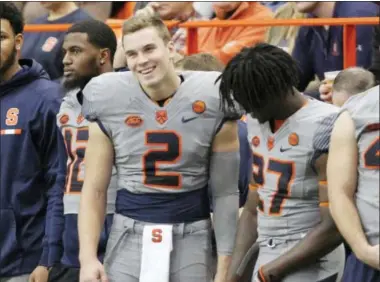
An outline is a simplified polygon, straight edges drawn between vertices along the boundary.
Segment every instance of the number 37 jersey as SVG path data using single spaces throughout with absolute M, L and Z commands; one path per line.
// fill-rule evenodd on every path
M 272 133 L 269 122 L 261 124 L 255 119 L 248 117 L 247 122 L 249 139 L 253 154 L 253 177 L 260 199 L 258 207 L 258 225 L 259 241 L 271 238 L 300 239 L 320 221 L 318 186 L 317 174 L 314 164 L 318 157 L 327 152 L 328 148 L 332 125 L 337 116 L 338 109 L 334 106 L 310 99 L 303 107 L 282 123 L 278 130 Z
M 207 191 L 209 163 L 212 142 L 215 135 L 226 117 L 220 109 L 219 94 L 219 87 L 214 83 L 220 73 L 214 72 L 184 72 L 181 77 L 183 81 L 174 95 L 164 105 L 160 106 L 149 98 L 143 91 L 138 82 L 130 72 L 104 74 L 91 81 L 84 90 L 84 111 L 90 120 L 97 120 L 100 126 L 113 142 L 118 177 L 119 188 L 116 205 L 117 212 L 136 219 L 152 222 L 171 223 L 175 221 L 182 222 L 196 220 L 209 213 L 207 199 Z M 202 216 L 199 210 L 205 210 Z

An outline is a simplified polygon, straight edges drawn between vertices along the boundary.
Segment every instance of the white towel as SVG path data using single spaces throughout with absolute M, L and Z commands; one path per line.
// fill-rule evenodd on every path
M 170 255 L 173 247 L 172 240 L 172 225 L 144 225 L 143 237 L 142 256 L 141 264 L 140 277 L 139 282 L 169 282 L 170 266 Z

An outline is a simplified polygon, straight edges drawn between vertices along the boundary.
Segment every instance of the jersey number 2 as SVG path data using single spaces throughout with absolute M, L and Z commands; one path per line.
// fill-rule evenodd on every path
M 375 139 L 370 145 L 368 149 L 364 152 L 364 166 L 369 169 L 379 169 L 380 167 L 380 138 L 379 136 L 375 138 Z
M 67 172 L 66 181 L 66 186 L 65 193 L 79 193 L 81 192 L 84 179 L 84 160 L 85 152 L 88 140 L 88 129 L 87 127 L 74 130 L 68 127 L 63 129 L 63 134 L 68 156 Z M 72 148 L 75 146 L 75 149 Z
M 276 191 L 272 196 L 271 203 L 269 209 L 269 215 L 280 216 L 282 212 L 282 208 L 286 200 L 289 196 L 291 182 L 293 179 L 295 171 L 294 166 L 294 162 L 290 161 L 285 161 L 269 158 L 267 167 L 265 172 L 264 170 L 265 166 L 265 162 L 264 158 L 260 155 L 254 153 L 253 156 L 253 177 L 256 184 L 261 188 L 265 183 L 265 173 L 272 173 L 278 176 Z M 260 211 L 264 212 L 264 204 L 261 199 L 258 207 Z
M 144 184 L 153 188 L 180 189 L 182 185 L 182 177 L 180 173 L 171 171 L 160 171 L 159 164 L 175 164 L 181 157 L 182 142 L 180 136 L 173 131 L 161 130 L 156 131 L 147 131 L 145 134 L 145 145 L 149 147 L 162 147 L 158 149 L 149 149 L 143 156 L 143 172 Z

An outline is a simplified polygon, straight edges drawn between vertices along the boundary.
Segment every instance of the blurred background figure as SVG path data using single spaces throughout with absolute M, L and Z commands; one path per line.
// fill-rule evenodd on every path
M 209 53 L 218 58 L 224 65 L 244 47 L 250 46 L 265 40 L 265 34 L 268 28 L 266 27 L 226 27 L 222 28 L 217 27 L 201 28 L 198 31 L 198 52 Z M 269 19 L 273 16 L 271 10 L 258 2 L 212 2 L 213 14 L 212 13 L 213 20 L 260 20 Z M 194 2 L 150 2 L 146 7 L 136 12 L 137 15 L 142 14 L 152 14 L 157 12 L 163 20 L 174 20 L 185 21 L 205 19 L 204 15 L 211 15 L 204 12 L 208 10 L 210 6 L 201 6 L 200 3 L 194 6 Z M 173 37 L 172 39 L 176 47 L 176 50 L 182 54 L 186 54 L 186 30 L 173 28 L 172 31 Z M 200 7 L 204 8 L 202 15 L 199 11 Z
M 304 91 L 308 85 L 317 76 L 321 82 L 325 79 L 325 73 L 343 69 L 343 26 L 302 26 L 299 31 L 292 54 L 295 59 L 298 63 L 300 68 L 300 81 L 297 88 L 301 91 Z M 371 2 L 296 2 L 297 11 L 307 13 L 309 18 L 339 18 L 362 17 L 376 17 L 379 13 L 377 5 Z M 356 27 L 357 61 L 357 65 L 367 69 L 371 63 L 371 48 L 372 26 L 359 25 Z M 330 100 L 332 96 L 328 97 L 322 96 L 327 93 L 320 93 L 308 93 L 317 98 L 322 98 L 322 100 Z
M 260 1 L 261 4 L 269 8 L 274 12 L 275 12 L 285 4 L 290 2 L 280 1 Z
M 280 47 L 287 51 L 288 53 L 292 53 L 298 33 L 300 26 L 274 26 L 269 28 L 265 39 L 266 43 Z M 308 15 L 297 11 L 295 2 L 288 2 L 281 5 L 276 9 L 273 19 L 300 19 L 304 18 Z
M 370 69 L 369 70 L 375 75 L 378 85 L 380 82 L 380 25 L 374 27 L 373 31 L 372 46 L 372 60 Z
M 222 28 L 218 27 L 200 28 L 198 31 L 198 51 L 212 54 L 225 64 L 229 62 L 230 59 L 240 52 L 243 47 L 248 47 L 260 42 L 264 42 L 265 38 L 265 34 L 269 27 L 256 27 L 251 26 L 243 27 L 235 27 L 234 26 Z M 264 20 L 273 18 L 273 15 L 270 9 L 262 5 L 258 2 L 214 2 L 213 6 L 216 18 L 212 20 Z
M 88 2 L 80 1 L 75 1 L 76 5 L 81 8 L 82 8 L 93 17 L 98 20 L 104 21 L 108 19 L 113 17 L 112 12 L 115 5 L 115 9 L 120 9 L 118 3 L 119 3 L 123 6 L 125 2 L 103 2 L 87 1 Z M 18 8 L 22 11 L 25 21 L 28 24 L 40 17 L 48 13 L 48 10 L 44 7 L 43 2 L 25 2 L 22 1 L 18 2 L 14 2 Z

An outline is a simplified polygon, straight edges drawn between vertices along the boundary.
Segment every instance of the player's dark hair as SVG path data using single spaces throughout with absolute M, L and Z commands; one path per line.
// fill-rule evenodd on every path
M 15 35 L 22 33 L 24 28 L 24 22 L 22 14 L 20 10 L 11 2 L 0 2 L 0 19 L 4 19 L 9 21 Z
M 87 21 L 82 21 L 74 24 L 68 29 L 67 34 L 72 33 L 85 33 L 88 35 L 88 39 L 89 43 L 99 48 L 108 48 L 110 51 L 110 59 L 112 64 L 117 46 L 117 40 L 114 32 L 108 25 L 103 22 L 96 20 L 85 20 Z
M 253 47 L 249 47 L 245 48 L 230 61 L 219 78 L 221 80 L 220 87 L 221 104 L 223 108 L 227 108 L 235 110 L 234 103 L 234 99 L 242 106 L 247 113 L 251 113 L 255 110 L 265 105 L 270 101 L 280 96 L 284 97 L 290 94 L 295 94 L 294 90 L 298 83 L 298 74 L 299 70 L 297 64 L 287 52 L 275 46 L 264 43 L 260 43 Z

